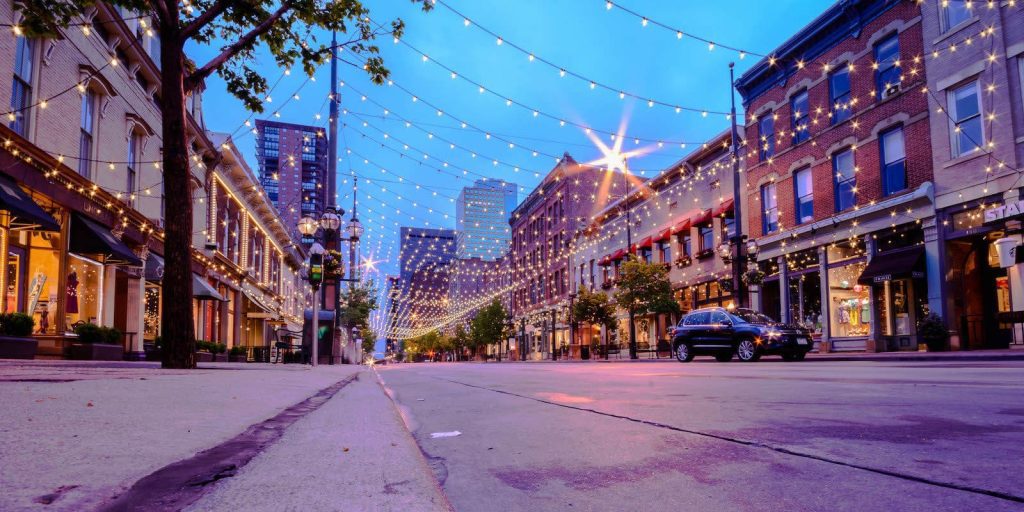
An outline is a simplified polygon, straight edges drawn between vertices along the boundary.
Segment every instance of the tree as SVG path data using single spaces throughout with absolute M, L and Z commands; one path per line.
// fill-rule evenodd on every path
M 369 331 L 369 315 L 378 308 L 377 291 L 375 284 L 370 281 L 355 284 L 349 288 L 344 288 L 340 294 L 341 313 L 340 318 L 340 325 L 347 329 L 350 334 L 353 328 L 357 328 L 361 333 Z
M 671 283 L 668 278 L 669 267 L 659 263 L 649 263 L 632 256 L 623 264 L 618 282 L 618 288 L 614 296 L 618 306 L 630 312 L 629 330 L 630 346 L 630 357 L 636 359 L 635 326 L 633 320 L 636 314 L 678 313 L 679 307 L 672 294 Z
M 228 90 L 254 112 L 261 112 L 269 83 L 256 69 L 256 49 L 265 47 L 280 68 L 290 68 L 297 64 L 308 75 L 334 55 L 335 45 L 319 39 L 323 31 L 352 32 L 350 39 L 339 45 L 355 53 L 366 54 L 364 69 L 375 84 L 383 83 L 390 75 L 372 42 L 376 36 L 388 33 L 399 38 L 405 28 L 402 20 L 395 20 L 386 25 L 375 25 L 360 0 L 190 0 L 107 0 L 109 4 L 153 16 L 152 28 L 159 33 L 161 81 L 159 104 L 162 114 L 162 164 L 165 195 L 171 198 L 192 198 L 187 130 L 186 98 L 201 89 L 206 79 L 215 72 L 225 81 Z M 163 302 L 161 325 L 163 368 L 195 368 L 195 335 L 193 329 L 191 251 L 193 224 L 192 201 L 172 200 L 166 202 L 165 217 Z M 96 4 L 95 0 L 14 0 L 15 7 L 23 16 L 20 28 L 29 37 L 60 38 L 62 30 L 80 22 Z M 197 66 L 186 58 L 183 47 L 190 42 L 205 45 L 220 44 L 219 53 L 207 62 Z M 433 6 L 429 0 L 413 0 L 428 10 Z
M 608 297 L 603 293 L 590 291 L 585 288 L 581 288 L 573 306 L 572 314 L 574 322 L 582 322 L 592 325 L 602 325 L 609 329 L 614 328 L 616 323 L 615 314 L 615 308 L 609 301 Z M 607 349 L 604 354 L 607 356 Z
M 504 307 L 496 297 L 492 302 L 478 311 L 471 322 L 470 331 L 471 346 L 475 354 L 479 349 L 484 348 L 488 345 L 493 343 L 500 342 L 505 328 L 505 321 L 507 314 Z
M 375 346 L 377 339 L 377 334 L 371 329 L 368 327 L 361 331 L 362 341 L 362 347 L 363 353 L 372 356 L 375 351 Z
M 465 349 L 469 348 L 474 349 L 475 354 L 475 349 L 472 345 L 472 341 L 464 326 L 462 324 L 458 324 L 455 328 L 452 338 L 452 342 L 457 354 L 460 356 L 464 353 Z

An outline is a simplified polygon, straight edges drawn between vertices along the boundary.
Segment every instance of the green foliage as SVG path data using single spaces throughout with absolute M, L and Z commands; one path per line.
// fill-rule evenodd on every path
M 505 309 L 499 300 L 496 297 L 491 303 L 480 309 L 472 320 L 470 325 L 469 340 L 469 346 L 475 350 L 483 348 L 490 344 L 500 342 L 503 338 L 507 313 Z
M 352 288 L 343 287 L 341 291 L 341 302 L 342 306 L 340 321 L 350 332 L 353 327 L 358 328 L 360 332 L 370 332 L 369 319 L 370 313 L 378 308 L 377 295 L 377 290 L 373 282 L 368 281 L 356 284 Z
M 365 355 L 371 356 L 375 351 L 375 346 L 378 336 L 372 329 L 367 328 L 361 331 L 362 341 L 362 350 Z
M 24 313 L 15 312 L 0 314 L 0 335 L 4 336 L 19 337 L 26 337 L 30 336 L 34 328 L 35 324 L 33 317 Z
M 936 341 L 946 341 L 949 337 L 949 332 L 942 318 L 938 315 L 934 313 L 929 313 L 918 322 L 918 333 L 921 338 L 925 340 Z
M 592 292 L 585 288 L 581 288 L 578 296 L 573 305 L 573 320 L 576 322 L 582 322 L 594 325 L 603 325 L 609 327 L 614 327 L 615 323 L 615 307 L 609 303 L 607 295 L 597 292 Z
M 100 326 L 90 323 L 79 324 L 73 329 L 78 338 L 78 342 L 89 344 L 120 344 L 124 335 L 116 328 Z
M 308 0 L 190 0 L 183 9 L 180 0 L 106 0 L 113 6 L 154 15 L 153 27 L 161 32 L 162 44 L 179 53 L 189 41 L 218 49 L 206 64 L 185 66 L 185 93 L 189 93 L 205 81 L 211 74 L 216 73 L 225 81 L 228 91 L 242 101 L 249 110 L 261 113 L 264 109 L 264 99 L 269 89 L 267 79 L 256 70 L 260 62 L 258 50 L 265 49 L 280 69 L 299 67 L 310 77 L 321 64 L 329 62 L 333 46 L 329 34 L 334 29 L 344 36 L 339 44 L 345 51 L 364 56 L 364 70 L 374 83 L 381 84 L 389 77 L 389 70 L 385 67 L 378 48 L 372 41 L 378 36 L 402 37 L 405 28 L 402 19 L 378 23 L 371 18 L 369 9 L 358 0 L 313 1 Z M 14 0 L 15 9 L 24 16 L 20 26 L 28 36 L 58 38 L 62 30 L 87 18 L 96 1 L 38 0 Z M 433 4 L 427 0 L 411 0 L 429 11 Z
M 234 356 L 246 355 L 247 351 L 246 347 L 238 345 L 231 347 L 229 351 L 229 355 Z
M 438 330 L 433 330 L 425 334 L 405 341 L 404 346 L 404 351 L 410 358 L 414 358 L 418 356 L 428 356 L 445 350 L 447 343 L 444 336 Z
M 668 267 L 657 263 L 648 263 L 638 259 L 634 256 L 630 256 L 622 266 L 615 298 L 619 307 L 638 314 L 659 313 L 678 313 L 680 307 L 673 298 L 671 284 L 668 278 Z

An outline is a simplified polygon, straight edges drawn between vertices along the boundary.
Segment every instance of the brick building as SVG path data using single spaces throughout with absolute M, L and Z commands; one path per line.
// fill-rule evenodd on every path
M 265 120 L 256 120 L 257 136 L 256 143 L 257 160 L 262 184 L 268 196 L 282 216 L 283 221 L 294 238 L 301 238 L 304 245 L 309 246 L 314 240 L 298 233 L 298 222 L 302 217 L 309 216 L 316 218 L 325 211 L 326 206 L 333 203 L 333 196 L 336 192 L 335 183 L 336 177 L 328 174 L 328 146 L 323 130 L 319 127 Z
M 946 277 L 937 281 L 943 298 L 933 309 L 944 317 L 952 335 L 951 349 L 1024 347 L 1021 324 L 1015 326 L 1005 318 L 1013 310 L 1024 310 L 1020 269 L 1000 267 L 993 243 L 1006 235 L 1020 240 L 1021 169 L 1024 158 L 1024 8 L 1011 2 L 982 3 L 952 0 L 947 2 L 926 2 L 921 5 L 921 23 L 925 47 L 930 123 L 938 229 L 934 257 Z M 933 247 L 929 246 L 929 264 Z
M 859 0 L 835 4 L 739 78 L 736 85 L 743 98 L 746 112 L 746 138 L 758 145 L 747 154 L 747 233 L 759 243 L 759 267 L 767 276 L 757 299 L 764 313 L 784 321 L 803 324 L 816 332 L 822 350 L 917 350 L 916 321 L 939 302 L 938 267 L 931 249 L 925 265 L 925 245 L 935 248 L 934 193 L 928 103 L 922 89 L 925 85 L 924 52 L 920 3 L 895 0 Z
M 525 358 L 529 354 L 536 358 L 549 357 L 553 348 L 567 343 L 569 332 L 566 311 L 569 296 L 570 254 L 570 242 L 576 231 L 586 226 L 587 221 L 607 198 L 592 196 L 605 170 L 577 163 L 567 152 L 556 165 L 512 213 L 510 223 L 512 230 L 512 244 L 506 264 L 511 276 L 512 284 L 511 310 L 516 328 L 516 352 L 513 357 Z
M 615 292 L 622 262 L 630 252 L 646 261 L 666 264 L 670 267 L 669 278 L 682 314 L 699 307 L 732 305 L 734 297 L 727 285 L 721 286 L 722 280 L 731 280 L 731 266 L 720 259 L 716 248 L 734 233 L 736 228 L 733 205 L 733 178 L 730 134 L 726 132 L 717 136 L 705 145 L 648 180 L 627 182 L 627 175 L 616 173 L 610 187 L 618 196 L 600 212 L 590 217 L 586 227 L 575 234 L 571 259 L 572 290 L 577 293 L 580 288 L 606 293 L 611 297 Z M 628 348 L 628 311 L 619 309 L 617 328 L 610 331 L 601 326 L 582 325 L 570 344 L 572 357 L 578 357 L 580 345 L 607 345 L 623 354 Z M 636 317 L 636 337 L 639 350 L 654 350 L 660 341 L 667 352 L 668 328 L 679 320 L 675 316 L 662 314 Z M 627 219 L 632 222 L 627 236 Z M 626 241 L 632 238 L 632 248 Z

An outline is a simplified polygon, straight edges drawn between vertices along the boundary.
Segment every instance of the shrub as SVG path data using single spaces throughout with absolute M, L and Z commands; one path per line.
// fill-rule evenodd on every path
M 26 337 L 30 336 L 34 328 L 35 324 L 33 317 L 23 313 L 16 312 L 0 314 L 0 335 L 16 337 Z
M 216 343 L 212 343 L 212 348 L 211 352 L 215 354 L 222 354 L 226 352 L 227 348 L 226 344 L 222 343 Z
M 115 328 L 111 327 L 100 327 L 101 330 L 104 336 L 104 343 L 118 345 L 122 343 L 123 333 L 119 330 Z
M 106 337 L 101 327 L 92 323 L 85 323 L 74 326 L 74 331 L 77 336 L 79 342 L 88 344 L 101 343 L 106 343 Z
M 922 339 L 937 341 L 944 341 L 949 338 L 949 333 L 941 317 L 934 313 L 930 313 L 919 321 L 918 328 L 918 332 Z
M 246 355 L 247 353 L 246 347 L 240 346 L 233 346 L 229 351 L 229 355 L 236 356 L 242 355 Z
M 212 347 L 213 343 L 205 340 L 196 340 L 195 346 L 197 351 L 201 351 L 212 352 Z

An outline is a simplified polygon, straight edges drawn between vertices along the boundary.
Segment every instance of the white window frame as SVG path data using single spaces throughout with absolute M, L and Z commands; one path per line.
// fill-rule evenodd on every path
M 949 132 L 951 147 L 950 146 L 952 159 L 972 154 L 984 146 L 986 142 L 986 136 L 984 122 L 984 111 L 981 99 L 981 92 L 982 90 L 979 78 L 975 78 L 971 80 L 963 82 L 955 86 L 951 87 L 947 90 L 947 111 L 949 115 Z M 978 112 L 977 116 L 981 119 L 980 125 L 981 131 L 981 141 L 977 141 L 978 145 L 967 151 L 962 151 L 959 145 L 959 137 L 957 132 L 957 128 L 960 123 L 956 109 L 956 92 L 968 86 L 974 86 L 978 107 Z

